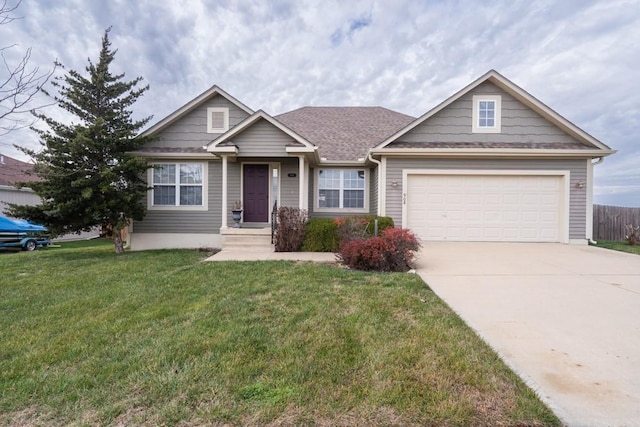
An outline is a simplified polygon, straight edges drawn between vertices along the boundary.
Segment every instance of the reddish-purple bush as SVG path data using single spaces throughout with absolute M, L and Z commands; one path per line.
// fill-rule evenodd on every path
M 288 207 L 280 207 L 277 212 L 278 220 L 275 232 L 275 252 L 296 252 L 300 250 L 303 244 L 305 227 L 308 217 L 307 211 L 303 209 Z
M 373 237 L 361 240 L 357 239 L 350 240 L 341 245 L 338 257 L 342 262 L 351 268 L 360 270 L 371 271 L 396 272 L 408 271 L 414 258 L 414 252 L 418 250 L 420 246 L 415 236 L 410 230 L 398 228 L 387 228 L 380 237 Z

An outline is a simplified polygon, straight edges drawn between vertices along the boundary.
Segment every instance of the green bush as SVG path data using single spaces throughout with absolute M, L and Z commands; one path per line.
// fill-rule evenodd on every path
M 355 239 L 362 239 L 373 236 L 375 231 L 375 220 L 378 219 L 378 235 L 381 235 L 386 229 L 395 227 L 392 217 L 378 217 L 371 215 L 367 216 L 353 216 L 333 218 L 311 218 L 307 224 L 305 231 L 305 239 L 301 250 L 315 252 L 334 252 L 338 251 L 342 243 Z
M 305 230 L 305 237 L 302 249 L 303 251 L 316 252 L 336 252 L 339 247 L 339 241 L 337 233 L 338 227 L 337 223 L 331 218 L 311 218 L 307 223 Z

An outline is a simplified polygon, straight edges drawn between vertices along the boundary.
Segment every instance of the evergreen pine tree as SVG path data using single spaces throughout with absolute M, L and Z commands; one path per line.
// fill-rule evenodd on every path
M 54 98 L 59 106 L 75 117 L 71 124 L 65 124 L 43 114 L 35 115 L 48 125 L 48 130 L 34 129 L 39 135 L 42 149 L 38 151 L 20 148 L 35 160 L 34 173 L 41 180 L 27 184 L 42 198 L 42 204 L 37 206 L 10 206 L 9 215 L 24 218 L 46 225 L 54 235 L 85 231 L 97 226 L 113 237 L 116 253 L 124 252 L 121 234 L 129 219 L 141 220 L 145 213 L 145 200 L 148 186 L 144 178 L 148 166 L 145 160 L 129 154 L 148 142 L 149 138 L 136 136 L 152 117 L 133 121 L 131 107 L 150 86 L 136 87 L 144 80 L 140 76 L 129 82 L 123 81 L 124 74 L 113 75 L 109 69 L 117 50 L 110 49 L 109 28 L 104 33 L 98 64 L 94 64 L 90 59 L 86 69 L 87 76 L 58 64 L 65 72 L 65 76 L 57 77 L 52 83 L 59 93 Z

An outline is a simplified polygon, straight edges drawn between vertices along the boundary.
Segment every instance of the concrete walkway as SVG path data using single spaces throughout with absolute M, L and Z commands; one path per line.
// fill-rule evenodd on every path
M 284 260 L 323 262 L 336 262 L 336 257 L 334 253 L 308 252 L 277 252 L 259 251 L 245 250 L 241 251 L 235 250 L 223 250 L 204 260 L 207 261 L 261 261 Z
M 592 247 L 557 244 L 445 243 L 425 243 L 418 260 L 418 272 L 425 282 L 498 352 L 507 363 L 531 386 L 568 426 L 640 426 L 640 256 Z

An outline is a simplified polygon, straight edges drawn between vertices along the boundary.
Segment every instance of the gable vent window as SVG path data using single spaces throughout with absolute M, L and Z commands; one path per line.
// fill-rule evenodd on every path
M 229 128 L 229 112 L 228 108 L 207 108 L 207 133 L 222 133 L 226 132 Z
M 475 95 L 473 98 L 473 115 L 472 133 L 501 133 L 501 96 L 497 95 Z

